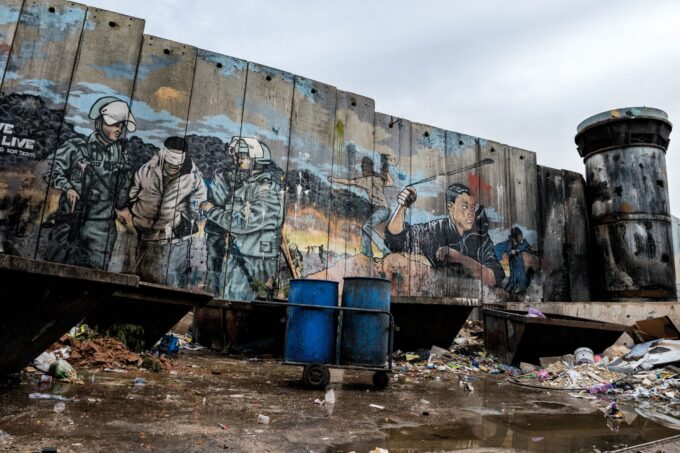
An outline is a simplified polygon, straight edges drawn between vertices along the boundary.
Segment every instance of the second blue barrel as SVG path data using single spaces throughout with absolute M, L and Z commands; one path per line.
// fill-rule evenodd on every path
M 381 314 L 353 312 L 345 310 L 343 314 L 341 340 L 340 363 L 346 365 L 356 365 L 381 367 L 385 366 L 387 360 L 389 335 L 389 316 Z M 349 277 L 344 279 L 344 283 L 342 295 L 342 306 L 349 308 L 359 308 L 390 311 L 390 291 L 391 283 L 388 279 L 365 277 Z
M 284 360 L 288 362 L 317 363 L 333 363 L 335 359 L 336 320 L 337 316 L 336 310 L 329 310 L 300 307 L 289 307 L 284 354 Z M 309 305 L 338 306 L 338 282 L 325 280 L 291 279 L 288 299 L 289 303 Z

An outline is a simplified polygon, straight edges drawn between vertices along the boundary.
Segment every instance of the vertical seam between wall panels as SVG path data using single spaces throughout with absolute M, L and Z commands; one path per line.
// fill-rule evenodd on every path
M 283 258 L 286 263 L 286 267 L 288 267 L 288 262 L 286 258 L 286 254 L 290 254 L 290 248 L 286 238 L 285 243 L 286 250 L 282 252 L 281 247 L 284 243 L 283 239 L 285 239 L 285 223 L 287 210 L 288 192 L 288 173 L 291 160 L 290 151 L 291 153 L 291 143 L 293 119 L 295 104 L 295 98 L 298 76 L 299 75 L 293 75 L 293 80 L 290 115 L 289 116 L 289 127 L 286 166 L 282 187 L 283 195 L 283 205 L 282 220 L 280 230 L 279 247 L 279 254 L 283 253 Z M 280 257 L 277 261 L 278 268 L 276 272 L 278 281 L 277 284 L 277 288 L 280 288 L 281 279 L 279 278 L 281 273 L 281 261 Z M 293 274 L 293 269 L 290 269 L 291 277 L 296 278 Z M 303 278 L 301 275 L 297 278 Z
M 43 221 L 47 206 L 48 195 L 50 191 L 52 176 L 53 164 L 56 159 L 56 152 L 59 148 L 59 143 L 61 136 L 63 126 L 66 120 L 66 113 L 73 80 L 75 73 L 80 61 L 80 54 L 83 37 L 83 33 L 90 9 L 86 7 L 80 32 L 78 44 L 76 51 L 76 57 L 72 68 L 66 95 L 64 100 L 63 115 L 56 134 L 57 140 L 55 144 L 54 155 L 52 161 L 52 165 L 49 166 L 50 170 L 49 178 L 47 178 L 46 185 L 47 185 L 41 209 L 40 222 L 33 255 L 33 259 L 37 259 L 43 227 Z M 47 154 L 46 161 L 50 160 L 50 154 Z M 18 31 L 19 22 L 17 22 L 17 29 Z M 9 56 L 7 62 L 9 65 Z M 108 232 L 107 234 L 107 243 L 108 241 Z M 22 9 L 23 12 L 23 4 Z
M 189 117 L 191 110 L 191 101 L 193 93 L 194 84 L 198 49 L 192 46 L 194 53 L 194 59 L 192 69 L 192 77 L 185 115 L 186 117 L 183 136 L 185 149 L 184 150 L 186 160 L 188 151 L 188 147 L 186 141 L 186 135 L 189 123 Z M 172 255 L 172 251 L 175 245 L 171 242 L 169 245 L 170 249 L 167 259 L 165 270 L 165 275 L 164 284 L 167 285 L 169 269 Z M 190 234 L 188 239 L 189 243 L 189 256 L 187 257 L 189 260 L 189 269 L 191 269 L 191 262 L 190 258 L 191 254 L 191 248 L 193 244 L 193 234 Z M 179 190 L 175 194 L 175 199 L 173 215 L 174 220 L 177 210 L 177 202 L 179 198 Z M 196 164 L 192 161 L 192 167 Z M 179 183 L 179 174 L 178 176 L 178 185 Z
M 562 229 L 562 238 L 564 238 L 564 242 L 562 248 L 562 257 L 566 273 L 566 277 L 565 281 L 567 293 L 570 301 L 572 300 L 572 291 L 571 284 L 572 270 L 569 262 L 569 258 L 567 252 L 567 234 L 568 226 L 567 228 L 568 221 L 571 217 L 571 213 L 569 211 L 566 186 L 566 175 L 565 170 L 560 170 L 561 180 L 561 186 L 564 210 L 564 215 Z
M 224 274 L 224 279 L 223 286 L 219 295 L 219 299 L 224 299 L 225 294 L 224 293 L 228 284 L 228 280 L 230 277 L 227 273 L 226 262 L 227 264 L 231 251 L 229 245 L 230 244 L 231 228 L 233 217 L 233 210 L 230 222 L 230 226 L 225 236 L 225 247 L 226 251 L 223 262 L 223 267 L 222 271 Z M 245 81 L 244 86 L 241 113 L 241 117 L 239 126 L 238 139 L 242 138 L 243 125 L 245 113 L 245 109 L 248 92 L 248 82 L 251 62 L 246 61 Z M 230 201 L 233 209 L 234 201 L 234 187 L 231 187 Z M 227 154 L 229 143 L 227 143 Z M 237 167 L 234 171 L 238 171 Z
M 133 96 L 135 92 L 139 67 L 144 46 L 144 36 L 143 31 L 140 44 L 139 51 L 132 85 L 129 97 L 129 109 L 132 113 L 133 100 Z M 124 156 L 126 150 L 126 146 L 128 141 L 128 131 L 126 126 L 124 131 L 125 137 L 124 136 L 125 142 L 121 146 L 121 152 Z M 136 243 L 135 250 L 135 265 L 136 263 L 136 258 L 139 247 L 139 242 Z M 107 239 L 106 243 L 108 247 L 108 243 L 110 236 L 110 227 L 107 233 Z M 118 192 L 119 182 L 119 177 L 116 182 L 116 195 Z M 115 211 L 116 207 L 114 202 L 114 206 L 112 208 L 112 216 Z M 115 217 L 113 218 L 114 226 L 116 221 Z M 134 177 L 134 173 L 129 176 Z M 136 265 L 135 267 L 135 273 L 136 271 Z M 117 196 L 116 199 L 117 202 Z

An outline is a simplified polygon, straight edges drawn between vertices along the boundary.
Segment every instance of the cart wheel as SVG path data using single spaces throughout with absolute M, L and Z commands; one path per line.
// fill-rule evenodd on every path
M 383 371 L 379 371 L 374 373 L 373 378 L 373 383 L 375 387 L 379 389 L 383 389 L 387 387 L 389 383 L 389 378 L 388 373 Z
M 325 388 L 329 384 L 330 380 L 330 372 L 328 368 L 322 365 L 318 364 L 312 364 L 304 366 L 303 377 L 303 383 L 308 387 L 320 389 Z

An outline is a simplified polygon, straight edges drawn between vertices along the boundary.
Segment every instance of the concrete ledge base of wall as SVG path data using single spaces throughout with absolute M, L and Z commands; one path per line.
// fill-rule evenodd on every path
M 668 316 L 676 326 L 680 327 L 680 302 L 644 302 L 545 302 L 532 304 L 528 303 L 508 303 L 507 308 L 513 310 L 525 310 L 530 307 L 536 308 L 545 313 L 561 314 L 614 323 L 632 325 L 637 321 L 664 316 Z

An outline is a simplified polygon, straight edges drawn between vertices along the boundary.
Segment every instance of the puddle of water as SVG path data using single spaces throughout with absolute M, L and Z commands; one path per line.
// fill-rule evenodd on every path
M 392 453 L 436 452 L 471 449 L 507 449 L 542 452 L 569 451 L 574 452 L 583 451 L 592 452 L 594 448 L 604 451 L 642 443 L 675 435 L 678 432 L 641 417 L 637 417 L 629 424 L 624 421 L 613 424 L 600 413 L 595 412 L 588 414 L 545 414 L 493 415 L 462 419 L 447 425 L 406 427 L 382 430 L 386 437 L 332 446 L 326 451 L 331 452 L 369 451 L 376 447 L 388 449 Z

